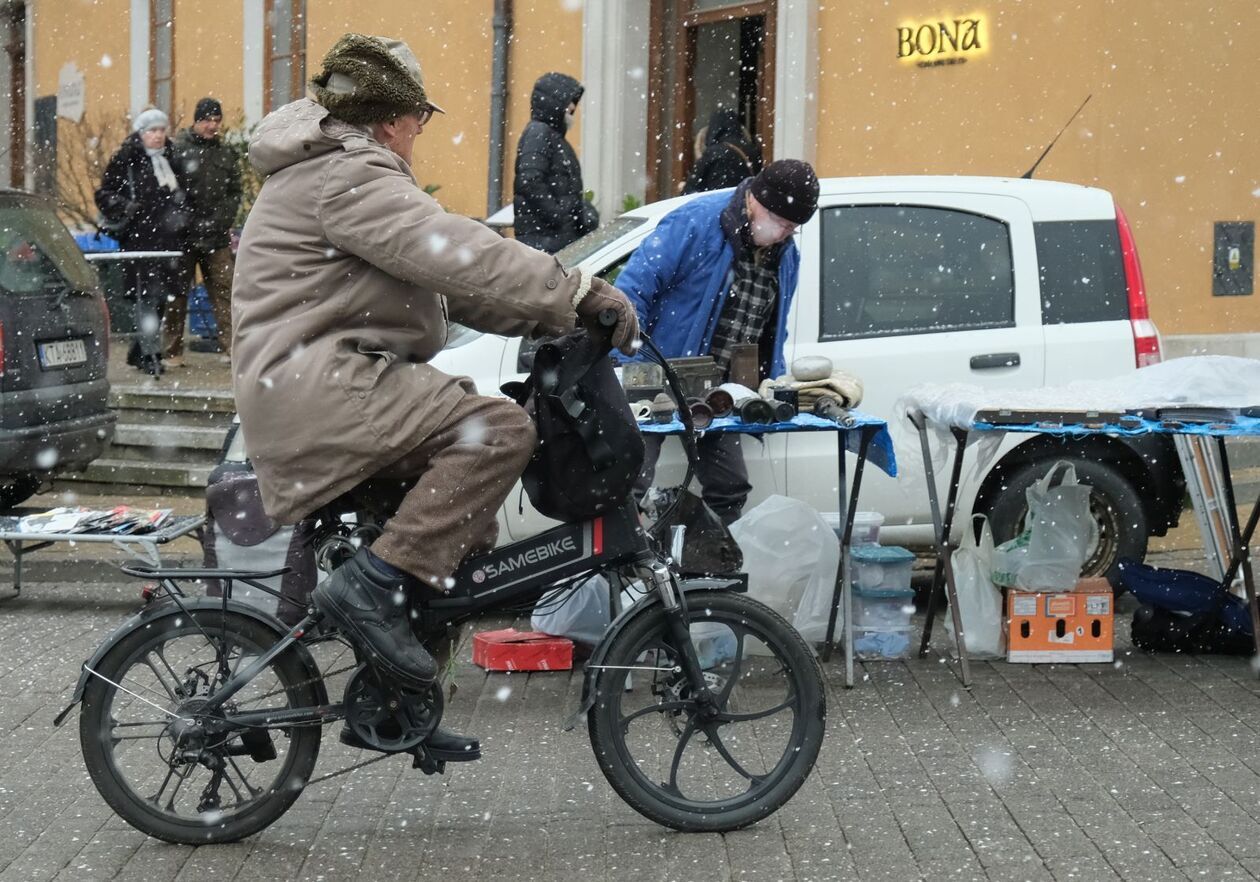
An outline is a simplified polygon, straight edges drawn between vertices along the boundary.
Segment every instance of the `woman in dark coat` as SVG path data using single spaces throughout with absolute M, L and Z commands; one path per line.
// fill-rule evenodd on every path
M 756 175 L 762 169 L 762 158 L 760 148 L 744 129 L 737 112 L 733 110 L 717 110 L 710 119 L 705 140 L 705 150 L 689 175 L 683 193 L 691 193 L 715 190 L 736 186 L 745 179 Z
M 181 251 L 188 218 L 184 189 L 168 132 L 169 122 L 164 112 L 150 108 L 137 116 L 134 133 L 127 138 L 110 160 L 94 199 L 102 214 L 116 229 L 112 232 L 124 251 Z M 127 360 L 137 368 L 155 376 L 162 374 L 161 317 L 169 297 L 179 294 L 186 282 L 180 258 L 130 260 L 126 264 L 128 290 L 136 304 L 136 335 Z
M 564 74 L 546 73 L 536 81 L 531 98 L 531 118 L 519 140 L 515 168 L 514 201 L 514 226 L 516 239 L 546 253 L 554 253 L 598 226 L 599 218 L 596 208 L 584 199 L 581 169 L 575 153 L 565 136 L 584 90 L 577 80 Z

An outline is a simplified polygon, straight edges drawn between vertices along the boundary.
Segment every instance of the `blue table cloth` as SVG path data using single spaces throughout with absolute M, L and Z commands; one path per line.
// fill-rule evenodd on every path
M 710 432 L 736 432 L 753 435 L 799 432 L 812 432 L 825 431 L 845 433 L 845 447 L 855 454 L 859 451 L 862 427 L 876 427 L 877 431 L 868 450 L 868 459 L 891 477 L 896 477 L 897 469 L 892 440 L 885 420 L 857 411 L 848 411 L 854 422 L 850 427 L 810 414 L 799 414 L 790 421 L 764 424 L 745 423 L 736 417 L 717 418 L 705 429 L 697 431 L 698 437 Z M 676 417 L 671 423 L 639 423 L 641 432 L 653 434 L 682 435 L 686 429 Z

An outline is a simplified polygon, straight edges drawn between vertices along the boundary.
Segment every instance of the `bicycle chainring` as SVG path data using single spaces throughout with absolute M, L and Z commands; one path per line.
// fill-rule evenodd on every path
M 346 725 L 363 744 L 371 749 L 390 753 L 407 751 L 422 743 L 438 727 L 444 707 L 441 689 L 436 683 L 423 692 L 405 692 L 394 686 L 384 684 L 375 670 L 364 664 L 356 669 L 345 688 L 344 699 Z

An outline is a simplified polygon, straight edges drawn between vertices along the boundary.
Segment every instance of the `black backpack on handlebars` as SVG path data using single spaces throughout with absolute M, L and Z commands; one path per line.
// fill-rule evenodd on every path
M 537 429 L 538 443 L 521 479 L 534 507 L 547 517 L 567 522 L 586 520 L 621 504 L 628 498 L 642 467 L 644 444 L 636 422 L 610 360 L 607 342 L 582 331 L 549 341 L 538 348 L 528 380 L 505 384 L 501 389 L 529 412 Z

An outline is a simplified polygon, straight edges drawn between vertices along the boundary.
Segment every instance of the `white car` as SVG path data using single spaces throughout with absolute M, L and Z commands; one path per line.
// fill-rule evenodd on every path
M 866 392 L 860 409 L 892 421 L 894 403 L 905 389 L 923 382 L 964 382 L 1000 388 L 1033 387 L 1118 375 L 1160 359 L 1160 340 L 1148 314 L 1143 283 L 1130 228 L 1110 194 L 1104 190 L 1048 181 L 970 177 L 871 177 L 822 179 L 818 213 L 796 234 L 802 260 L 785 353 L 788 366 L 798 356 L 820 354 L 862 379 Z M 1087 568 L 1102 573 L 1120 556 L 1143 557 L 1149 534 L 1162 535 L 1180 516 L 1185 485 L 1172 443 L 1165 438 L 1053 440 L 1044 436 L 1008 435 L 992 468 L 961 489 L 960 509 L 989 513 L 999 542 L 1015 533 L 1025 517 L 1024 489 L 1058 458 L 1074 459 L 1080 479 L 1091 485 L 1102 538 Z M 829 437 L 806 433 L 768 436 L 763 448 L 750 444 L 746 454 L 754 490 L 749 507 L 774 492 L 802 500 L 822 511 L 836 510 L 834 441 Z M 665 214 L 694 196 L 685 196 L 632 210 L 563 250 L 559 259 L 613 281 L 629 257 Z M 859 507 L 884 513 L 883 543 L 930 546 L 932 531 L 926 488 L 867 470 Z M 523 376 L 522 341 L 484 334 L 440 354 L 435 366 L 474 377 L 483 393 Z M 518 540 L 552 525 L 515 491 L 500 514 L 508 536 Z M 661 458 L 657 481 L 665 486 L 682 479 L 682 448 L 671 441 Z

